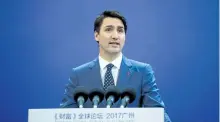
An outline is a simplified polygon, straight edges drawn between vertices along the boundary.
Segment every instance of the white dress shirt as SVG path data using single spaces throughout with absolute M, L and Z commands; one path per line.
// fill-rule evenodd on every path
M 103 85 L 104 85 L 104 83 L 105 79 L 104 79 L 106 71 L 107 71 L 107 67 L 106 66 L 110 63 L 111 63 L 115 66 L 112 68 L 112 73 L 114 80 L 114 84 L 116 85 L 117 83 L 119 72 L 122 59 L 122 55 L 120 52 L 120 54 L 116 59 L 111 62 L 109 62 L 105 60 L 99 55 L 99 61 L 100 69 L 101 77 Z

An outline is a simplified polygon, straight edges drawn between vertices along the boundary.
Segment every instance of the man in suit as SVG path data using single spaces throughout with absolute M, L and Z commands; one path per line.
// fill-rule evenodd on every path
M 65 90 L 64 97 L 60 105 L 61 107 L 65 107 L 74 108 L 78 107 L 76 101 L 73 100 L 73 95 L 74 89 L 78 86 L 83 86 L 89 89 L 98 88 L 103 88 L 105 91 L 109 86 L 114 85 L 119 88 L 122 89 L 129 87 L 132 87 L 136 92 L 136 99 L 127 107 L 161 107 L 165 108 L 165 106 L 158 91 L 159 91 L 155 82 L 154 72 L 149 64 L 144 63 L 133 60 L 127 58 L 122 54 L 122 50 L 125 43 L 126 34 L 127 30 L 127 26 L 126 19 L 119 12 L 115 11 L 104 11 L 101 15 L 97 17 L 94 23 L 94 36 L 99 46 L 99 56 L 92 61 L 72 69 L 72 73 L 69 79 L 69 83 L 67 85 Z M 92 107 L 92 101 L 88 100 L 84 105 L 84 107 Z M 97 107 L 106 107 L 106 102 L 104 99 Z M 118 100 L 112 107 L 119 107 L 122 100 Z M 171 122 L 166 112 L 165 111 L 165 122 Z

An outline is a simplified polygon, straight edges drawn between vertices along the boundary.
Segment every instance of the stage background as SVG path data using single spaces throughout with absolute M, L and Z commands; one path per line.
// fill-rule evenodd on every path
M 0 8 L 0 56 L 1 68 L 0 66 L 1 88 L 0 121 L 5 122 L 13 122 L 11 121 L 23 122 L 27 121 L 28 113 L 28 109 L 33 108 L 58 108 L 64 92 L 64 87 L 67 82 L 72 68 L 94 59 L 98 54 L 98 48 L 93 36 L 93 23 L 96 16 L 104 10 L 109 9 L 119 10 L 127 19 L 128 23 L 128 30 L 126 44 L 123 53 L 129 58 L 144 62 L 151 64 L 155 72 L 156 77 L 156 81 L 163 99 L 166 105 L 168 114 L 173 122 L 218 122 L 218 116 L 219 101 L 218 88 L 218 0 L 137 0 L 133 1 L 123 0 L 112 0 L 108 1 L 98 0 L 93 1 L 89 0 L 82 0 L 78 1 L 72 0 L 9 0 L 7 1 L 1 1 Z

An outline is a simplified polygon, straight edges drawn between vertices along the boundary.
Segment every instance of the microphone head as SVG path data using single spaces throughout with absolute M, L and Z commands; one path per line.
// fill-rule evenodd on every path
M 88 92 L 85 87 L 81 86 L 79 86 L 74 89 L 73 97 L 74 95 L 74 100 L 77 101 L 78 97 L 81 96 L 84 98 L 85 102 L 87 101 L 88 97 Z
M 106 101 L 109 97 L 110 96 L 112 96 L 110 95 L 114 96 L 114 102 L 118 101 L 118 100 L 120 97 L 120 91 L 117 87 L 112 85 L 113 86 L 109 86 L 106 91 L 105 94 Z
M 92 89 L 89 94 L 89 98 L 92 102 L 94 96 L 97 95 L 99 96 L 100 102 L 103 100 L 104 96 L 104 90 L 100 88 L 94 88 L 96 89 Z
M 135 89 L 131 88 L 126 88 L 126 90 L 125 88 L 121 94 L 121 98 L 125 98 L 123 97 L 128 96 L 130 98 L 129 103 L 131 103 L 135 100 L 136 96 L 136 94 Z

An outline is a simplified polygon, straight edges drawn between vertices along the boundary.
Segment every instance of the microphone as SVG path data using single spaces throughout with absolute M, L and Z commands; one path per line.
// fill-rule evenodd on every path
M 84 103 L 87 101 L 88 97 L 88 93 L 86 89 L 82 86 L 78 86 L 80 87 L 76 87 L 73 94 L 74 98 L 74 99 L 77 103 L 79 107 L 79 108 L 83 108 Z
M 111 108 L 112 104 L 116 102 L 116 100 L 117 102 L 120 96 L 120 91 L 114 86 L 109 86 L 106 91 L 105 96 L 105 97 L 107 101 L 107 106 L 105 107 L 110 108 Z
M 122 99 L 120 108 L 125 108 L 128 104 L 133 102 L 135 100 L 136 94 L 135 90 L 132 88 L 127 88 L 122 92 L 121 97 Z
M 103 100 L 104 96 L 104 90 L 97 88 L 96 88 L 92 90 L 91 91 L 89 94 L 89 98 L 92 102 L 93 104 L 93 108 L 97 108 L 99 103 Z

